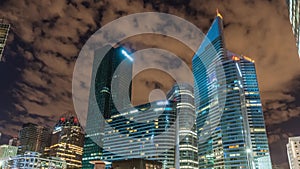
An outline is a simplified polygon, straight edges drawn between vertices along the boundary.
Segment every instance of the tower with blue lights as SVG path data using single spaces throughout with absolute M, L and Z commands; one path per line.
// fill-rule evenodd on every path
M 271 164 L 262 108 L 256 74 L 254 61 L 246 56 L 239 56 L 228 51 L 225 47 L 223 35 L 223 19 L 220 13 L 218 13 L 210 28 L 205 38 L 194 56 L 192 61 L 195 87 L 195 103 L 198 149 L 199 168 L 256 168 L 272 168 Z
M 82 168 L 89 169 L 94 167 L 90 161 L 103 160 L 103 144 L 105 124 L 105 120 L 109 118 L 120 109 L 130 107 L 131 90 L 132 68 L 132 63 L 133 59 L 125 49 L 121 47 L 115 48 L 111 46 L 107 46 L 95 50 L 92 72 L 92 79 L 89 98 L 88 113 L 86 123 L 86 132 L 83 151 Z

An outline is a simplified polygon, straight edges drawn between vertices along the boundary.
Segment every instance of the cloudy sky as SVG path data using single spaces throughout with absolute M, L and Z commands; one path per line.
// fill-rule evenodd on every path
M 0 131 L 3 135 L 0 142 L 5 143 L 11 136 L 15 136 L 23 123 L 30 122 L 52 126 L 60 115 L 68 111 L 74 111 L 72 99 L 72 77 L 74 66 L 80 50 L 89 37 L 100 28 L 118 18 L 131 14 L 142 12 L 163 12 L 179 16 L 192 23 L 206 33 L 215 15 L 216 7 L 222 13 L 224 20 L 224 27 L 226 47 L 231 51 L 251 57 L 255 60 L 264 110 L 272 158 L 272 162 L 288 169 L 285 145 L 289 136 L 300 135 L 299 127 L 300 113 L 300 62 L 288 17 L 288 11 L 284 0 L 228 0 L 224 1 L 218 0 L 214 1 L 194 0 L 146 0 L 142 1 L 126 0 L 105 0 L 84 1 L 80 0 L 75 2 L 70 0 L 34 0 L 30 1 L 8 0 L 0 0 L 0 16 L 12 25 L 4 53 L 3 60 L 0 64 L 0 74 L 1 78 L 0 89 Z M 169 90 L 174 80 L 164 73 L 159 76 L 149 70 L 137 75 L 135 79 L 136 86 L 133 91 L 135 104 L 147 102 L 149 92 L 157 87 L 165 91 Z M 172 39 L 161 37 L 145 35 L 128 38 L 126 42 L 141 42 L 128 44 L 135 51 L 149 46 L 169 50 L 178 55 L 190 66 L 193 52 L 182 45 L 177 46 L 171 43 Z M 165 62 L 176 65 L 176 61 L 171 63 L 167 57 Z M 142 95 L 140 91 L 145 91 Z

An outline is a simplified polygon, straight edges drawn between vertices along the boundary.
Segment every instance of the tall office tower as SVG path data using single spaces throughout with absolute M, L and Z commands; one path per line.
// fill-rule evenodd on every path
M 223 38 L 223 29 L 222 16 L 217 12 L 217 16 L 213 22 L 204 40 L 193 58 L 193 71 L 195 83 L 195 96 L 196 118 L 198 141 L 199 168 L 262 168 L 262 162 L 264 162 L 263 168 L 271 168 L 271 165 L 262 109 L 260 98 L 259 90 L 256 77 L 254 61 L 248 57 L 242 56 L 238 56 L 226 51 Z
M 297 137 L 289 137 L 289 141 L 287 145 L 287 151 L 289 163 L 290 169 L 300 169 L 300 160 L 299 162 L 300 156 L 300 138 L 299 136 Z
M 93 165 L 89 162 L 102 159 L 103 143 L 104 132 L 105 124 L 105 119 L 108 119 L 113 114 L 118 112 L 117 109 L 122 109 L 130 106 L 131 88 L 132 68 L 132 64 L 133 58 L 121 47 L 117 48 L 113 48 L 110 46 L 106 46 L 95 51 L 92 72 L 92 79 L 89 98 L 89 103 L 87 119 L 86 126 L 86 133 L 84 145 L 83 152 L 82 168 L 86 169 L 93 168 Z
M 181 169 L 194 169 L 198 168 L 198 160 L 197 137 L 195 121 L 195 113 L 193 87 L 186 83 L 180 83 L 175 85 L 174 85 L 167 95 L 168 99 L 174 101 L 176 105 L 177 116 L 176 133 L 176 143 L 177 141 L 175 152 L 175 162 L 179 161 L 179 167 L 177 162 L 177 167 Z
M 3 52 L 5 45 L 6 41 L 10 26 L 9 24 L 4 23 L 3 19 L 0 19 L 0 62 L 2 59 Z
M 256 73 L 255 65 L 254 60 L 246 56 L 241 56 L 234 54 L 230 52 L 227 52 L 227 58 L 233 60 L 236 65 L 238 72 L 241 77 L 241 86 L 245 101 L 245 105 L 246 109 L 249 129 L 248 133 L 250 134 L 251 151 L 254 160 L 255 168 L 272 168 L 271 163 L 268 145 L 268 140 L 267 138 L 262 107 L 259 90 Z
M 50 135 L 51 133 L 50 129 L 47 127 L 39 126 L 36 124 L 31 123 L 27 123 L 23 125 L 21 130 L 19 132 L 20 147 L 18 151 L 18 154 L 22 154 L 26 152 L 24 151 L 33 151 L 41 153 L 43 153 L 46 146 L 49 146 Z
M 68 168 L 72 169 L 73 168 L 81 168 L 82 166 L 81 162 L 82 158 L 83 148 L 84 135 L 81 127 L 79 123 L 77 118 L 73 114 L 67 113 L 60 118 L 58 122 L 55 126 L 51 136 L 51 142 L 50 147 L 45 148 L 45 150 L 44 155 L 50 157 L 58 157 L 66 161 L 67 167 Z
M 287 0 L 287 5 L 289 9 L 289 15 L 290 23 L 292 24 L 292 28 L 296 41 L 296 45 L 298 49 L 298 53 L 300 57 L 300 45 L 299 47 L 300 39 L 300 1 L 298 0 Z
M 133 108 L 125 109 L 111 116 L 107 121 L 105 129 L 103 160 L 114 163 L 116 161 L 136 158 L 156 161 L 162 163 L 162 169 L 168 169 L 176 167 L 174 163 L 175 157 L 175 134 L 176 106 L 173 101 L 162 100 L 164 101 L 157 101 L 137 106 Z

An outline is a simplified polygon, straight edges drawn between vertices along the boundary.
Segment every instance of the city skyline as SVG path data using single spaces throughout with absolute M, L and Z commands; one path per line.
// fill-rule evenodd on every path
M 27 6 L 33 8 L 27 4 L 16 4 L 12 2 L 0 2 L 3 4 L 1 14 L 12 25 L 4 53 L 5 62 L 0 64 L 0 73 L 4 81 L 1 85 L 1 111 L 2 116 L 0 130 L 5 142 L 11 136 L 16 135 L 16 131 L 26 122 L 36 122 L 42 124 L 50 125 L 54 123 L 52 119 L 61 115 L 60 112 L 73 111 L 70 95 L 70 76 L 72 72 L 73 63 L 76 57 L 78 49 L 91 33 L 102 25 L 118 17 L 135 12 L 152 11 L 166 11 L 185 18 L 191 21 L 206 32 L 215 14 L 215 9 L 219 8 L 224 17 L 225 29 L 225 37 L 231 36 L 226 45 L 235 52 L 250 56 L 256 60 L 259 83 L 261 89 L 265 115 L 273 162 L 287 166 L 285 147 L 287 136 L 300 135 L 299 131 L 296 131 L 299 119 L 299 60 L 296 56 L 297 52 L 287 14 L 288 10 L 283 1 L 261 2 L 254 2 L 248 3 L 233 1 L 226 3 L 207 2 L 207 3 L 191 1 L 186 3 L 174 2 L 157 3 L 135 1 L 131 2 L 142 9 L 135 8 L 128 4 L 122 2 L 98 3 L 93 2 L 77 4 L 78 10 L 87 14 L 84 16 L 80 14 L 76 17 L 81 18 L 83 25 L 75 21 L 67 21 L 68 24 L 78 28 L 78 32 L 63 32 L 67 26 L 62 23 L 63 19 L 70 18 L 71 14 L 56 6 L 39 17 L 24 17 L 14 11 L 15 7 L 23 9 Z M 150 90 L 158 86 L 164 90 L 170 89 L 169 80 L 164 84 L 150 75 L 148 80 L 139 79 L 138 83 Z M 94 9 L 105 6 L 114 11 L 113 13 L 103 9 L 97 12 L 103 13 L 103 18 L 98 18 Z M 60 3 L 71 11 L 76 9 L 76 3 Z M 22 18 L 27 22 L 23 27 L 16 18 Z M 258 6 L 265 9 L 256 13 L 252 9 Z M 36 11 L 32 10 L 23 16 L 30 16 Z M 138 102 L 145 102 L 145 97 L 140 96 Z M 240 5 L 244 10 L 240 10 L 236 5 Z M 183 55 L 184 59 L 189 60 L 188 56 Z M 278 32 L 288 32 L 282 35 Z M 8 13 L 9 8 L 14 9 Z M 9 126 L 6 131 L 4 126 Z M 179 12 L 174 11 L 179 8 Z M 162 45 L 158 42 L 157 46 Z

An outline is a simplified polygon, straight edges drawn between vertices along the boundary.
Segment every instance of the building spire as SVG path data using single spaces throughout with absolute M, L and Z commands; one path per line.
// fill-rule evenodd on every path
M 218 9 L 219 8 L 216 9 L 217 17 L 221 17 L 219 18 L 223 19 L 223 17 L 220 13 Z

